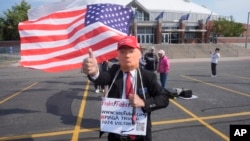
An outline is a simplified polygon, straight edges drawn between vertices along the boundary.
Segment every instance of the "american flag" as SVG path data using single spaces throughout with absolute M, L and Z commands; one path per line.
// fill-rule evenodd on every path
M 190 15 L 190 13 L 187 14 L 183 15 L 182 15 L 180 19 L 182 22 L 184 20 L 188 20 Z
M 212 11 L 211 14 L 208 16 L 206 20 L 206 25 L 208 23 L 212 15 Z
M 19 30 L 21 42 L 21 60 L 20 62 L 21 66 L 43 70 L 49 72 L 58 72 L 68 70 L 81 68 L 82 60 L 88 56 L 88 48 L 92 48 L 96 57 L 98 62 L 100 62 L 111 59 L 117 56 L 116 49 L 117 51 L 117 42 L 129 33 L 129 28 L 133 15 L 133 10 L 130 8 L 115 4 L 93 4 L 81 7 L 77 7 L 61 11 L 58 11 L 33 21 L 27 21 L 19 23 Z
M 159 19 L 163 18 L 164 11 L 160 13 L 155 19 L 155 20 L 159 20 Z

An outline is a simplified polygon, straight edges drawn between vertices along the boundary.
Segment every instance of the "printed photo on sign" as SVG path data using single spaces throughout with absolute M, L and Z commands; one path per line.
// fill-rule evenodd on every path
M 107 98 L 103 97 L 102 99 L 101 108 L 100 123 L 100 127 L 101 131 L 114 133 L 119 134 L 141 135 L 146 135 L 147 118 L 147 114 L 142 111 L 141 108 L 136 108 L 136 121 L 134 125 L 132 123 L 132 109 L 133 109 L 130 103 L 127 99 L 123 99 Z

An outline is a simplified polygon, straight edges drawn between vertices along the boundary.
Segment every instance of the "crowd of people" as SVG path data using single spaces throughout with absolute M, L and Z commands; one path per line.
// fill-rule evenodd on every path
M 139 67 L 146 70 L 156 73 L 160 74 L 159 75 L 161 85 L 163 88 L 167 88 L 167 83 L 168 73 L 170 70 L 170 63 L 169 59 L 166 54 L 164 50 L 159 50 L 157 54 L 156 51 L 156 50 L 154 46 L 153 46 L 148 49 L 141 46 L 140 45 L 140 50 L 142 55 L 139 61 Z M 99 69 L 103 71 L 108 71 L 114 63 L 119 63 L 119 62 L 116 57 L 115 59 L 108 60 L 99 64 Z M 100 86 L 95 84 L 94 86 L 95 88 L 95 92 L 98 93 L 102 92 L 105 96 L 105 92 L 107 91 L 107 86 Z
M 98 64 L 91 49 L 89 49 L 89 57 L 83 60 L 83 66 L 82 70 L 95 85 L 96 92 L 99 93 L 101 90 L 104 94 L 105 99 L 126 99 L 132 109 L 131 123 L 128 126 L 134 127 L 137 119 L 136 114 L 138 108 L 146 115 L 143 120 L 146 120 L 146 128 L 142 128 L 145 134 L 137 134 L 134 132 L 130 132 L 133 134 L 124 134 L 115 130 L 121 128 L 119 127 L 112 126 L 112 130 L 104 131 L 101 132 L 108 132 L 108 141 L 117 141 L 121 140 L 136 141 L 152 141 L 151 120 L 150 116 L 152 111 L 168 107 L 170 95 L 170 93 L 167 88 L 167 80 L 170 69 L 170 61 L 165 51 L 161 49 L 156 52 L 156 50 L 153 46 L 147 49 L 140 46 L 135 36 L 127 36 L 119 41 L 117 47 L 118 57 Z M 211 69 L 212 73 L 211 77 L 216 77 L 216 66 L 220 57 L 219 48 L 216 48 L 214 52 L 210 51 L 211 61 Z M 139 122 L 141 127 L 142 121 Z M 119 113 L 118 111 L 113 113 Z M 129 130 L 128 132 L 133 130 Z

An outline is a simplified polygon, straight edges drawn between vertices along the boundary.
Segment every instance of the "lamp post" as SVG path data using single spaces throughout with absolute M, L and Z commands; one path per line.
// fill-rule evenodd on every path
M 249 22 L 249 18 L 250 12 L 248 12 L 247 24 L 246 37 L 245 48 L 249 47 L 247 46 L 248 42 L 248 30 Z

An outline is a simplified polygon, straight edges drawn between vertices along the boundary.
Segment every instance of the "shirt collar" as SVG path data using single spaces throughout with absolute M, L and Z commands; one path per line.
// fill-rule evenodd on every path
M 136 72 L 136 70 L 131 70 L 133 71 L 129 71 L 132 77 L 135 78 Z M 126 72 L 123 73 L 126 74 Z

